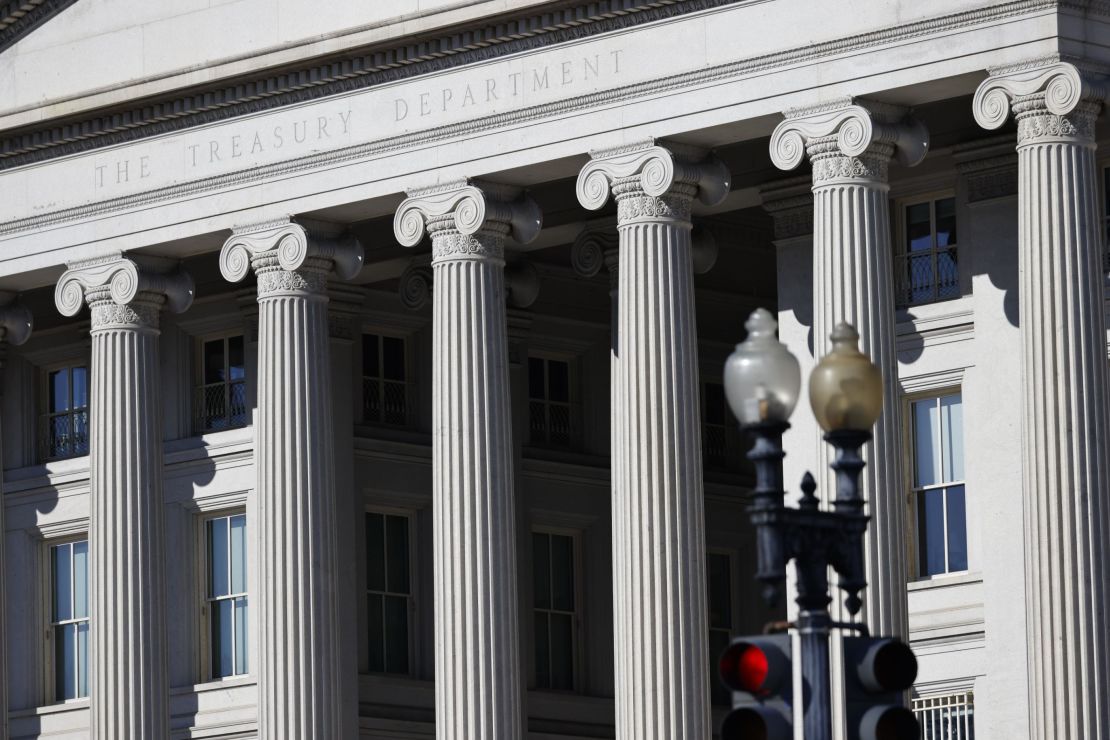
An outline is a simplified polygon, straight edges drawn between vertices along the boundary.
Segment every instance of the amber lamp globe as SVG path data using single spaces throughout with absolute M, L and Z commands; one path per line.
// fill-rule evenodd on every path
M 724 384 L 727 400 L 735 416 L 745 426 L 769 422 L 786 423 L 797 402 L 800 391 L 800 369 L 798 361 L 776 337 L 777 322 L 767 310 L 761 308 L 754 311 L 745 324 L 748 336 L 727 359 L 724 370 Z
M 825 432 L 850 431 L 869 432 L 882 411 L 882 377 L 880 371 L 858 348 L 859 334 L 850 324 L 839 323 L 830 335 L 832 349 L 821 360 L 811 373 L 809 384 L 810 403 L 817 421 Z

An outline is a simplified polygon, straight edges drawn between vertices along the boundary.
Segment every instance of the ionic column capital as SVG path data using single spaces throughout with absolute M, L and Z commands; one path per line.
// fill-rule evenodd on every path
M 241 282 L 252 267 L 258 277 L 258 298 L 292 294 L 325 296 L 328 277 L 333 272 L 341 279 L 347 280 L 356 276 L 363 266 L 363 249 L 356 239 L 336 225 L 303 220 L 298 222 L 287 218 L 235 229 L 223 246 L 219 257 L 221 273 L 230 282 Z
M 71 263 L 58 281 L 55 293 L 55 301 L 59 312 L 66 316 L 75 316 L 86 302 L 90 308 L 92 329 L 122 327 L 158 329 L 160 309 L 165 306 L 175 313 L 181 313 L 191 305 L 195 292 L 193 280 L 175 261 L 148 257 L 126 257 L 118 253 L 106 257 Z
M 591 161 L 580 170 L 575 191 L 582 206 L 597 211 L 613 196 L 618 202 L 618 224 L 641 220 L 665 220 L 689 222 L 691 205 L 694 198 L 706 205 L 717 205 L 725 199 L 731 189 L 731 176 L 726 166 L 712 154 L 695 148 L 649 141 L 615 149 L 590 151 Z
M 33 318 L 29 309 L 19 301 L 15 294 L 0 291 L 0 341 L 16 346 L 21 345 L 28 339 L 33 328 Z
M 434 278 L 429 255 L 414 257 L 399 277 L 399 296 L 403 305 L 410 310 L 417 311 L 423 309 L 433 297 Z
M 820 106 L 792 109 L 785 112 L 785 119 L 773 131 L 770 141 L 770 154 L 775 165 L 784 171 L 798 167 L 807 153 L 813 165 L 813 186 L 835 180 L 867 180 L 885 182 L 887 178 L 887 164 L 892 156 L 907 167 L 920 163 L 928 151 L 929 141 L 928 130 L 905 108 L 876 102 L 845 98 Z
M 980 84 L 973 99 L 973 114 L 981 127 L 992 130 L 1000 128 L 1013 113 L 1018 125 L 1018 146 L 1055 141 L 1094 145 L 1094 123 L 1103 103 L 1110 99 L 1110 85 L 1105 76 L 1052 56 L 1008 66 L 991 69 L 989 77 Z
M 607 269 L 614 289 L 619 261 L 619 236 L 614 222 L 607 221 L 600 223 L 592 224 L 583 229 L 576 237 L 571 249 L 571 265 L 577 275 L 586 278 L 591 278 L 597 275 L 603 267 Z
M 433 239 L 433 264 L 451 260 L 468 259 L 490 259 L 500 261 L 504 260 L 504 237 L 510 235 L 521 244 L 532 241 L 542 228 L 542 214 L 538 205 L 518 188 L 482 181 L 465 179 L 434 187 L 411 190 L 396 212 L 394 222 L 395 237 L 402 246 L 412 247 L 420 243 L 427 233 Z

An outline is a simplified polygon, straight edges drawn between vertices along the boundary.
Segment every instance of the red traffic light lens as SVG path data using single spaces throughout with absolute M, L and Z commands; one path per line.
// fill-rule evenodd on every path
M 721 657 L 719 665 L 720 675 L 725 684 L 734 690 L 747 692 L 759 696 L 767 693 L 765 685 L 770 668 L 767 655 L 762 649 L 749 643 L 736 642 Z

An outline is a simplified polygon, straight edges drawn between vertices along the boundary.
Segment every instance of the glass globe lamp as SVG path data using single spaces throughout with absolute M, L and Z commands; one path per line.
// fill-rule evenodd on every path
M 828 433 L 842 431 L 869 432 L 882 412 L 883 383 L 880 371 L 858 348 L 859 335 L 851 325 L 842 322 L 836 326 L 830 336 L 833 348 L 821 360 L 811 373 L 809 384 L 810 405 L 820 426 Z
M 797 403 L 801 383 L 799 362 L 776 336 L 777 322 L 767 310 L 761 308 L 754 311 L 745 323 L 749 335 L 727 359 L 724 368 L 724 384 L 726 396 L 731 409 L 742 425 L 746 426 L 770 422 L 786 423 Z

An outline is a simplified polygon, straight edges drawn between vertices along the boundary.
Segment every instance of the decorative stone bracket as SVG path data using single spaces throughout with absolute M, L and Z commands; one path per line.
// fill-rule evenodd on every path
M 157 325 L 156 310 L 147 310 L 160 307 L 157 300 L 150 306 L 142 307 L 141 293 L 152 294 L 161 297 L 167 307 L 175 313 L 185 312 L 192 303 L 195 291 L 193 280 L 174 260 L 151 257 L 128 257 L 118 253 L 107 257 L 72 263 L 56 284 L 55 299 L 57 307 L 64 316 L 75 316 L 87 300 L 94 311 L 93 323 L 130 323 L 137 320 L 153 325 Z M 98 310 L 110 308 L 110 304 L 132 309 L 129 315 L 110 310 L 103 316 L 97 316 Z
M 814 107 L 787 110 L 785 119 L 773 131 L 770 141 L 770 152 L 773 163 L 780 169 L 791 170 L 800 165 L 809 147 L 818 140 L 835 137 L 833 145 L 840 155 L 847 157 L 858 157 L 877 144 L 887 144 L 893 148 L 893 156 L 904 165 L 913 166 L 921 162 L 928 152 L 929 136 L 924 124 L 911 116 L 908 109 L 876 102 L 846 98 L 832 103 Z

